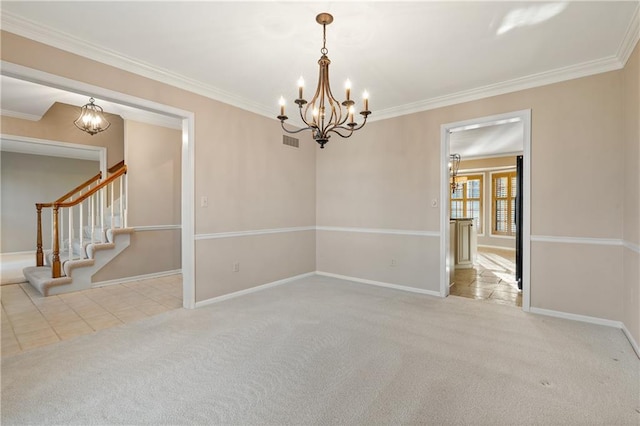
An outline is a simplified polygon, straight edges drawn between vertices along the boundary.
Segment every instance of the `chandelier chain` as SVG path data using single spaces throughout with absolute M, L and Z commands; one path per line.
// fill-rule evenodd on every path
M 328 50 L 326 47 L 326 24 L 323 24 L 323 46 L 321 50 L 321 52 L 323 55 L 327 55 L 328 54 Z

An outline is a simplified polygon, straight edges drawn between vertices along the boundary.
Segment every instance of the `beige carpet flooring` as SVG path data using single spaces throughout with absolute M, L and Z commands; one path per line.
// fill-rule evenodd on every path
M 313 425 L 317 424 L 546 425 L 560 424 L 637 425 L 640 421 L 640 362 L 620 330 L 612 328 L 523 313 L 520 309 L 456 297 L 441 299 L 323 277 L 315 276 L 194 310 L 181 309 L 2 359 L 2 424 L 228 424 Z

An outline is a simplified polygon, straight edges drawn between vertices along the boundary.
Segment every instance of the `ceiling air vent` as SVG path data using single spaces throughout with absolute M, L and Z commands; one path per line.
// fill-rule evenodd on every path
M 284 135 L 283 136 L 283 144 L 297 148 L 299 147 L 299 139 L 292 137 Z

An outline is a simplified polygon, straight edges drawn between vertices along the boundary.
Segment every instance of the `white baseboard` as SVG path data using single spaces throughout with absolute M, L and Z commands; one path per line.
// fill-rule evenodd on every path
M 424 294 L 441 298 L 442 297 L 438 291 L 435 291 L 422 289 L 394 284 L 359 278 L 348 276 L 330 273 L 320 271 L 316 271 L 317 276 L 318 275 L 341 279 L 366 284 L 389 288 L 403 291 L 415 293 Z
M 530 310 L 531 313 L 566 319 L 600 325 L 616 328 L 622 330 L 639 359 L 640 357 L 640 349 L 637 343 L 623 322 L 594 317 L 551 310 L 539 308 L 531 307 Z
M 35 257 L 36 251 L 31 250 L 29 251 L 10 252 L 2 253 L 0 253 L 0 257 L 3 256 L 22 255 L 34 255 Z
M 492 245 L 481 244 L 477 244 L 477 247 L 480 248 L 498 249 L 499 250 L 511 251 L 515 252 L 516 250 L 515 248 L 507 247 Z
M 629 341 L 635 352 L 638 357 L 639 359 L 640 357 L 640 348 L 638 344 L 633 337 L 630 332 L 622 322 L 622 330 L 625 335 Z
M 92 283 L 92 288 L 102 287 L 111 285 L 115 285 L 140 280 L 158 278 L 166 276 L 179 274 L 182 272 L 180 268 L 176 270 L 164 271 L 160 272 L 122 278 Z
M 224 295 L 208 299 L 201 301 L 195 303 L 195 308 L 198 308 L 233 298 L 260 291 L 277 286 L 293 281 L 303 278 L 309 277 L 315 275 L 315 272 L 306 273 L 298 275 L 280 280 L 253 287 Z

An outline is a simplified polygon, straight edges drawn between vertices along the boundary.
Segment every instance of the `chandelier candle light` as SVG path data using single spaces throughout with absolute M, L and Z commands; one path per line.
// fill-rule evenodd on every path
M 81 130 L 86 132 L 93 136 L 93 135 L 103 131 L 110 127 L 110 124 L 104 116 L 103 109 L 94 103 L 95 102 L 94 98 L 90 98 L 89 103 L 82 106 L 80 115 L 74 122 L 75 126 Z
M 316 16 L 316 21 L 323 26 L 323 46 L 321 50 L 322 55 L 318 62 L 320 68 L 319 73 L 318 86 L 312 99 L 308 103 L 303 97 L 304 80 L 301 76 L 298 82 L 298 98 L 294 101 L 298 106 L 301 119 L 307 127 L 297 130 L 288 130 L 283 123 L 289 118 L 285 115 L 285 99 L 280 97 L 280 115 L 276 117 L 281 121 L 282 128 L 288 133 L 297 133 L 307 130 L 311 130 L 315 141 L 323 148 L 328 141 L 332 132 L 344 138 L 350 137 L 355 130 L 359 130 L 366 124 L 367 118 L 371 113 L 369 109 L 367 92 L 363 92 L 363 109 L 359 114 L 365 118 L 359 126 L 355 121 L 355 103 L 351 98 L 351 83 L 348 79 L 345 85 L 346 95 L 346 100 L 341 103 L 335 99 L 331 91 L 329 79 L 329 66 L 331 62 L 327 56 L 328 51 L 326 47 L 326 26 L 333 22 L 333 16 L 328 13 L 322 13 Z

